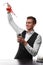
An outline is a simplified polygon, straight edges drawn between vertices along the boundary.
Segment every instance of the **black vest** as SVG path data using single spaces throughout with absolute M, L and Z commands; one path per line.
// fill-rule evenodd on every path
M 32 56 L 26 49 L 23 44 L 21 44 L 20 42 L 18 51 L 15 57 L 15 59 L 25 59 L 32 60 Z M 33 47 L 33 45 L 36 39 L 38 34 L 37 34 L 35 31 L 27 42 L 27 44 L 28 42 L 30 46 Z M 27 31 L 23 31 L 22 33 L 22 37 L 25 38 L 26 32 Z

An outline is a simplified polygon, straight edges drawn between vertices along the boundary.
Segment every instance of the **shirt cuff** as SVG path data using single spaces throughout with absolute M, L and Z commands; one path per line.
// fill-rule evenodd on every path
M 25 48 L 30 48 L 30 44 L 29 46 L 28 42 L 25 46 Z

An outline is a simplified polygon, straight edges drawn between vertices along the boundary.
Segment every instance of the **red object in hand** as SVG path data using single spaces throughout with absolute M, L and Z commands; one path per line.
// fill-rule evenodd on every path
M 7 7 L 6 9 L 9 13 L 13 13 L 14 15 L 16 14 L 12 11 L 11 7 Z
M 6 8 L 7 11 L 11 13 L 12 11 L 11 7 Z
M 10 3 L 7 3 L 7 7 L 6 10 L 11 13 L 13 13 L 13 12 L 10 5 L 8 4 Z
M 6 10 L 10 13 L 12 13 L 16 16 L 14 12 L 13 13 L 12 8 L 9 3 L 7 3 L 7 7 Z

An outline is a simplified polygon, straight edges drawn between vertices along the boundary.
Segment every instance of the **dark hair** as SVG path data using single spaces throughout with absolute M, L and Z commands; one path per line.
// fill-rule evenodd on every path
M 34 24 L 36 24 L 36 18 L 32 16 L 28 16 L 27 19 L 32 19 Z

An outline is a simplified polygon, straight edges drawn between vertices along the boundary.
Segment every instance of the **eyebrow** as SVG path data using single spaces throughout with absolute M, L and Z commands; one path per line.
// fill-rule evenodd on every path
M 28 23 L 33 23 L 31 22 L 25 22 Z

